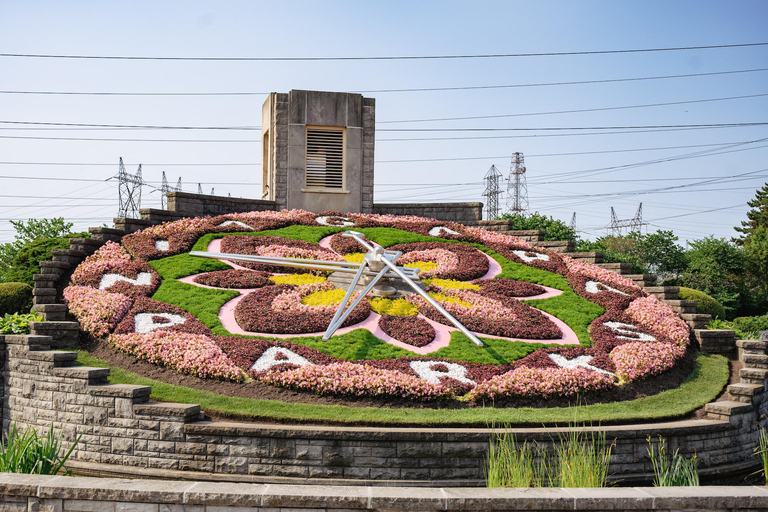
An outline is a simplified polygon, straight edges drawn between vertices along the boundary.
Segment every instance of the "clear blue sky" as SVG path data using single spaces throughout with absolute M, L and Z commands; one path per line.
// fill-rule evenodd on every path
M 673 229 L 683 242 L 711 235 L 730 238 L 747 210 L 746 202 L 768 178 L 768 140 L 734 147 L 715 145 L 767 139 L 768 126 L 585 135 L 578 131 L 474 132 L 387 132 L 399 128 L 560 128 L 768 122 L 768 96 L 661 106 L 540 115 L 549 112 L 682 102 L 768 94 L 768 71 L 696 77 L 592 84 L 419 92 L 364 92 L 377 100 L 376 202 L 482 201 L 482 178 L 493 163 L 507 175 L 512 152 L 525 154 L 531 209 L 569 222 L 573 213 L 586 238 L 603 235 L 613 206 L 620 218 L 632 217 L 640 201 L 650 229 Z M 14 2 L 0 0 L 0 53 L 182 57 L 307 57 L 569 52 L 768 42 L 768 1 L 683 1 L 605 2 L 314 1 Z M 294 89 L 350 91 L 553 83 L 720 72 L 768 68 L 768 46 L 743 48 L 604 55 L 401 61 L 285 62 L 115 61 L 0 57 L 0 91 L 101 92 L 284 92 Z M 117 209 L 117 183 L 14 179 L 9 176 L 104 180 L 116 174 L 121 155 L 131 172 L 142 162 L 145 179 L 157 185 L 164 170 L 173 184 L 181 176 L 184 190 L 194 192 L 201 181 L 205 192 L 257 198 L 260 193 L 260 131 L 81 129 L 0 123 L 0 241 L 9 241 L 14 233 L 7 219 L 61 216 L 74 221 L 79 229 L 110 222 Z M 0 121 L 179 126 L 260 126 L 263 96 L 115 96 L 0 94 Z M 2 137 L 42 137 L 233 140 L 250 142 L 129 142 L 19 139 Z M 515 117 L 407 123 L 393 121 L 503 115 Z M 158 207 L 160 194 L 145 187 L 142 206 Z M 636 195 L 637 191 L 672 186 L 683 188 Z M 707 177 L 723 178 L 748 173 L 754 174 L 696 185 Z M 716 153 L 695 158 L 672 158 L 704 151 Z M 445 137 L 453 140 L 393 140 Z M 55 166 L 42 163 L 74 163 L 83 165 Z M 579 155 L 545 156 L 559 153 L 590 153 Z

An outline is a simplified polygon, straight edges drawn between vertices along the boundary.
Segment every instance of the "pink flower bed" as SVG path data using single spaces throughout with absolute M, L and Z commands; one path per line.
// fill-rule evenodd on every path
M 224 253 L 256 255 L 275 257 L 286 257 L 306 259 L 321 259 L 333 261 L 346 261 L 340 256 L 315 244 L 307 242 L 272 236 L 228 236 L 222 239 L 221 248 Z M 247 262 L 237 262 L 240 266 L 254 270 L 273 273 L 308 273 L 306 269 L 297 269 L 281 266 Z M 311 271 L 319 275 L 323 271 Z
M 646 376 L 659 374 L 673 367 L 677 360 L 685 354 L 685 348 L 668 343 L 653 343 L 631 342 L 619 346 L 613 349 L 610 354 L 616 369 L 616 373 L 622 380 L 630 382 Z
M 513 396 L 524 397 L 548 398 L 556 396 L 562 396 L 566 397 L 589 391 L 598 391 L 608 389 L 614 385 L 614 378 L 581 368 L 573 369 L 559 368 L 537 368 L 521 367 L 479 384 L 470 392 L 470 397 L 474 400 L 482 400 L 486 399 L 495 400 Z
M 411 243 L 394 245 L 387 248 L 388 250 L 400 251 L 404 254 L 396 261 L 400 265 L 417 261 L 429 261 L 437 263 L 437 267 L 429 271 L 421 271 L 420 279 L 431 278 L 452 279 L 462 281 L 467 281 L 484 276 L 489 270 L 488 259 L 478 250 L 468 245 L 450 243 L 430 242 Z
M 106 335 L 113 329 L 129 310 L 132 302 L 130 298 L 121 294 L 106 292 L 83 286 L 68 286 L 63 293 L 64 299 L 68 306 L 69 310 L 78 320 L 82 329 L 97 337 Z
M 642 290 L 635 282 L 629 279 L 625 278 L 614 272 L 597 266 L 592 264 L 580 261 L 567 256 L 562 256 L 562 259 L 569 273 L 579 275 L 589 279 L 597 281 L 629 293 L 640 293 Z
M 112 344 L 120 350 L 152 363 L 167 367 L 179 373 L 205 378 L 225 379 L 240 382 L 244 380 L 246 374 L 234 362 L 227 357 L 219 346 L 207 336 L 169 331 L 156 331 L 151 333 L 141 334 L 113 334 L 109 339 Z
M 638 324 L 646 326 L 648 330 L 658 338 L 667 338 L 679 347 L 686 347 L 690 339 L 690 331 L 687 324 L 675 313 L 671 306 L 661 301 L 654 296 L 649 296 L 636 299 L 629 306 L 626 311 L 627 315 Z
M 122 244 L 134 258 L 145 260 L 175 255 L 189 250 L 198 238 L 213 227 L 209 217 L 199 217 L 197 218 L 187 218 L 172 222 L 150 227 L 123 237 Z M 167 249 L 161 249 L 163 241 L 168 243 Z
M 312 391 L 321 394 L 344 395 L 362 397 L 392 397 L 423 400 L 436 400 L 451 396 L 450 390 L 442 385 L 431 384 L 421 379 L 398 372 L 379 369 L 369 366 L 344 362 L 324 366 L 310 365 L 286 371 L 268 371 L 259 376 L 259 381 L 292 389 Z

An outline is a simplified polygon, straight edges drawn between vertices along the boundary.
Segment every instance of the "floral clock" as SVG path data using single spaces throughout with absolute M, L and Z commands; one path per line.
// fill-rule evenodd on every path
M 643 291 L 634 282 L 609 271 L 534 246 L 521 239 L 466 226 L 417 217 L 292 210 L 279 212 L 255 212 L 186 219 L 155 226 L 124 237 L 121 244 L 109 242 L 77 267 L 63 296 L 85 331 L 134 356 L 184 374 L 246 383 L 250 381 L 322 394 L 423 400 L 452 399 L 480 403 L 521 397 L 532 398 L 567 397 L 586 392 L 606 390 L 670 370 L 683 359 L 690 341 L 690 329 L 668 305 Z M 364 297 L 329 341 L 320 340 L 345 294 L 344 281 L 326 271 L 294 269 L 270 264 L 194 258 L 190 251 L 360 263 L 364 250 L 354 239 L 340 236 L 348 228 L 362 232 L 369 243 L 402 253 L 396 264 L 419 268 L 419 279 L 431 297 L 484 342 L 478 348 L 420 296 L 405 289 L 390 297 Z

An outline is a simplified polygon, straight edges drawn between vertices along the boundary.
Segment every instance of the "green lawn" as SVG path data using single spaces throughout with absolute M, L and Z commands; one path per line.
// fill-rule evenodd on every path
M 487 426 L 491 424 L 536 425 L 578 423 L 586 422 L 599 423 L 642 421 L 679 418 L 713 400 L 727 383 L 729 372 L 727 359 L 717 355 L 699 354 L 693 374 L 680 387 L 651 396 L 631 401 L 548 409 L 518 408 L 430 409 L 405 409 L 312 405 L 265 400 L 238 398 L 168 384 L 148 379 L 118 368 L 111 368 L 110 382 L 114 383 L 152 386 L 152 398 L 156 400 L 200 404 L 203 410 L 210 414 L 256 420 L 290 421 L 312 421 L 357 424 L 450 425 Z M 107 363 L 81 351 L 78 358 L 80 365 L 110 367 Z

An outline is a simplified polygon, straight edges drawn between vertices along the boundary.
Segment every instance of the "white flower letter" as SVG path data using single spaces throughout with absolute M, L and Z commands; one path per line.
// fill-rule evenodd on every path
M 438 226 L 430 229 L 428 232 L 429 235 L 435 237 L 439 237 L 445 234 L 458 235 L 460 234 L 456 231 L 444 226 Z
M 262 371 L 267 370 L 274 366 L 281 364 L 290 364 L 300 366 L 312 365 L 314 364 L 305 358 L 286 348 L 273 346 L 264 351 L 260 357 L 256 360 L 250 369 L 257 371 Z M 278 360 L 278 355 L 283 356 Z
M 140 272 L 135 279 L 128 278 L 119 274 L 107 274 L 103 276 L 100 282 L 99 287 L 100 290 L 105 290 L 120 281 L 124 281 L 136 286 L 151 285 L 151 281 L 152 277 L 150 273 L 146 272 Z
M 526 263 L 537 260 L 547 261 L 551 260 L 548 255 L 531 251 L 516 250 L 511 251 L 520 258 Z M 531 253 L 534 256 L 530 256 Z
M 169 250 L 169 241 L 167 240 L 156 240 L 155 245 L 156 249 L 160 251 L 165 252 Z
M 636 326 L 620 322 L 604 322 L 604 325 L 610 328 L 617 333 L 619 333 L 616 338 L 637 341 L 657 341 L 657 339 L 651 335 L 640 332 Z M 633 335 L 631 337 L 626 335 Z
M 147 333 L 161 328 L 165 328 L 185 323 L 186 319 L 184 316 L 170 313 L 140 313 L 135 315 L 134 319 L 135 323 L 135 331 L 138 333 Z M 159 317 L 168 320 L 168 322 L 156 322 L 153 318 Z
M 240 221 L 232 220 L 227 220 L 218 225 L 217 227 L 224 227 L 232 225 L 238 226 L 252 231 L 254 228 Z
M 574 369 L 580 367 L 599 373 L 614 376 L 615 374 L 603 369 L 588 364 L 593 358 L 593 356 L 585 355 L 578 356 L 570 360 L 559 354 L 548 354 L 551 360 L 556 363 L 560 367 L 570 369 Z
M 595 294 L 599 293 L 603 291 L 608 291 L 620 294 L 626 296 L 630 296 L 628 294 L 598 281 L 588 280 L 585 285 L 585 291 L 591 294 Z
M 477 383 L 466 377 L 467 369 L 460 364 L 440 361 L 411 361 L 410 366 L 418 375 L 422 379 L 432 384 L 440 384 L 440 377 L 449 377 L 463 383 L 474 385 Z M 447 371 L 433 369 L 437 366 L 443 366 L 447 367 Z
M 352 227 L 356 225 L 351 219 L 347 217 L 333 216 L 320 216 L 315 218 L 315 221 L 320 224 L 326 226 L 331 226 Z

